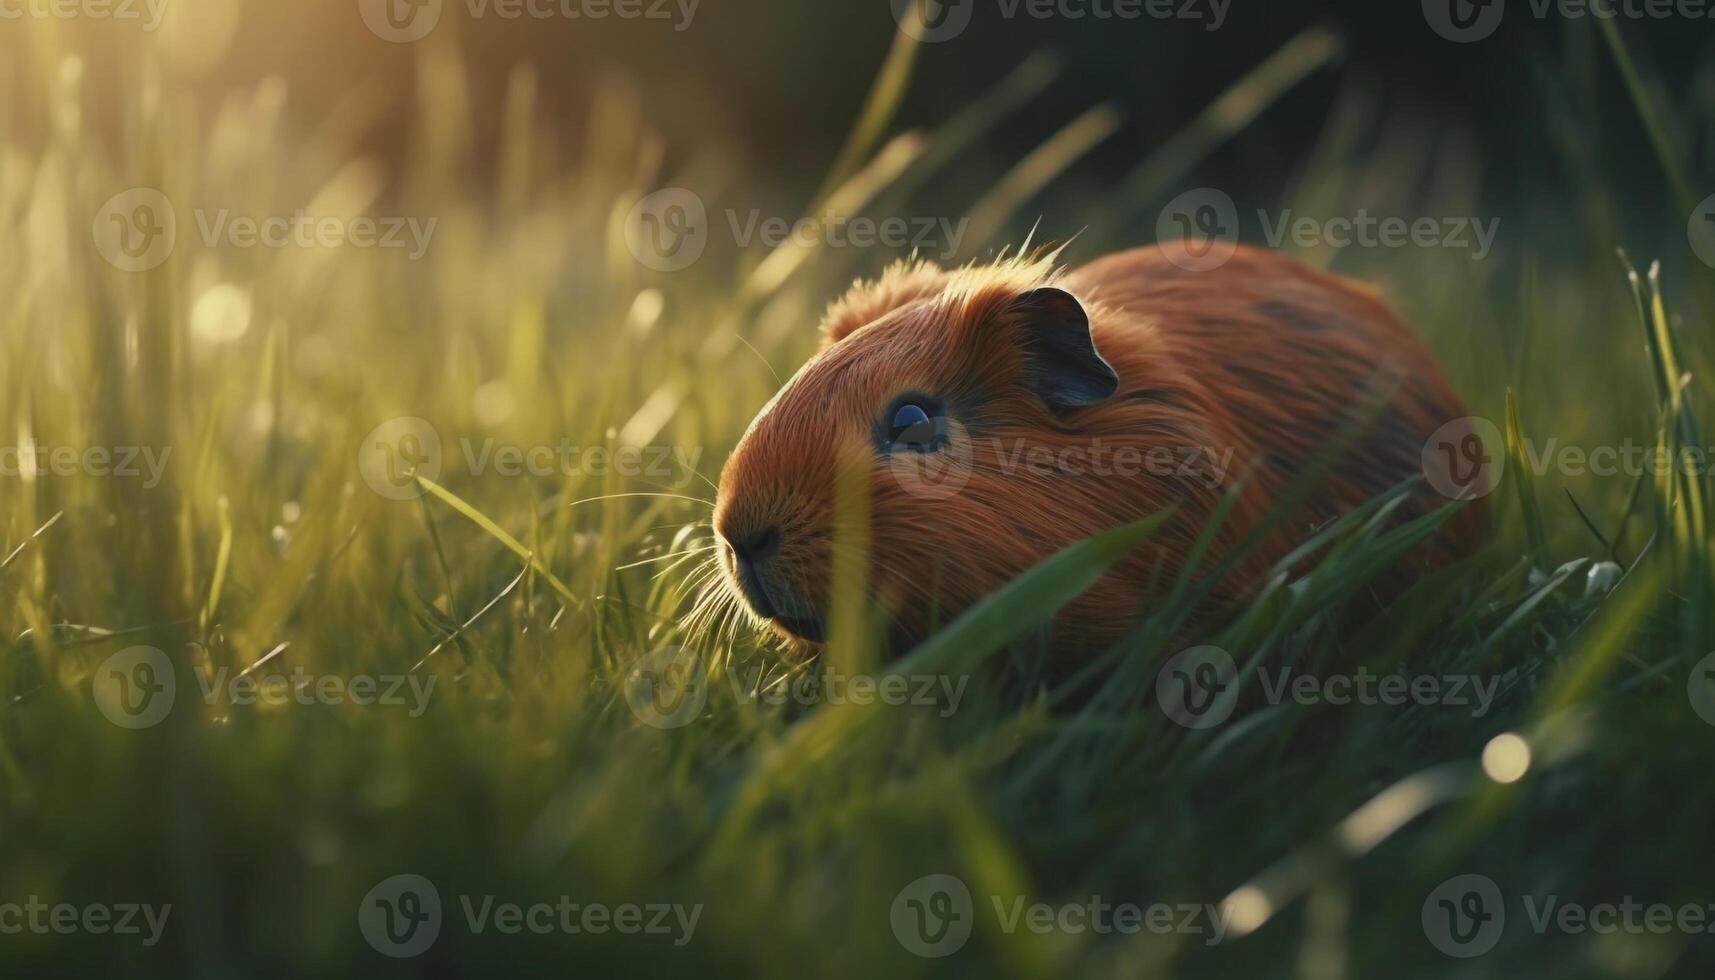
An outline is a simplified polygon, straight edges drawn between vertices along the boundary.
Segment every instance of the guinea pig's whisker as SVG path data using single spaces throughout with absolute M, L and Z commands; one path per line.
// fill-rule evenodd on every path
M 615 499 L 637 497 L 651 497 L 682 500 L 701 504 L 712 509 L 715 505 L 713 501 L 698 497 L 675 493 L 648 491 L 628 491 L 577 499 L 569 502 L 567 507 L 573 507 L 588 503 Z
M 652 578 L 652 582 L 679 571 L 687 563 L 697 563 L 692 573 L 712 572 L 718 574 L 718 567 L 710 568 L 709 554 L 696 552 L 682 552 L 678 554 L 679 561 L 660 569 Z
M 749 621 L 749 617 L 736 598 L 729 592 L 723 591 L 719 607 L 719 620 L 713 631 L 718 643 L 729 645 L 737 640 L 740 631 Z
M 652 525 L 645 530 L 652 532 L 657 532 L 669 530 L 677 530 L 687 527 L 708 531 L 713 534 L 713 521 L 695 521 L 687 523 L 682 521 L 674 521 L 667 523 Z
M 709 486 L 713 490 L 718 494 L 718 484 L 711 480 L 706 476 L 694 469 L 686 469 L 690 474 Z
M 736 641 L 740 631 L 748 621 L 748 616 L 735 598 L 728 593 L 723 604 L 724 613 L 722 623 L 716 634 L 724 643 L 730 643 Z
M 724 585 L 720 578 L 718 565 L 713 561 L 708 561 L 688 578 L 688 588 L 696 594 L 691 609 L 682 621 L 682 628 L 689 634 L 697 633 L 716 612 L 723 600 L 728 598 Z
M 699 610 L 696 625 L 700 633 L 718 636 L 720 622 L 727 613 L 729 599 L 724 590 L 711 585 Z
M 737 638 L 739 631 L 752 622 L 753 618 L 749 611 L 727 585 L 723 578 L 711 582 L 707 605 L 702 612 L 698 627 L 719 643 L 728 643 Z
M 711 632 L 707 624 L 714 621 L 716 606 L 710 606 L 686 631 L 687 636 L 699 639 L 709 636 Z
M 720 593 L 720 583 L 716 577 L 717 573 L 714 569 L 704 568 L 694 573 L 692 577 L 687 580 L 687 590 L 694 594 L 693 613 L 701 606 L 713 601 Z
M 674 560 L 685 560 L 706 551 L 714 550 L 716 546 L 711 546 L 703 548 L 685 549 L 670 552 L 660 555 L 641 559 L 615 567 L 615 571 L 622 571 L 660 562 Z
M 783 387 L 785 382 L 764 355 L 746 338 L 735 329 L 732 334 L 741 344 L 754 354 L 774 379 L 778 387 Z
M 699 606 L 712 606 L 726 598 L 727 588 L 720 571 L 712 563 L 700 570 L 698 574 L 699 596 Z

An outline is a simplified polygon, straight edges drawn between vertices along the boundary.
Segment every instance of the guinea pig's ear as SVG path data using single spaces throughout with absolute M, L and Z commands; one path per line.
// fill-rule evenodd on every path
M 1093 405 L 1111 396 L 1120 384 L 1117 374 L 1095 349 L 1089 318 L 1082 304 L 1068 292 L 1056 287 L 1040 287 L 1020 295 L 1007 308 L 1021 328 L 1021 344 L 1027 359 L 1027 381 L 1033 389 L 1052 409 L 1061 410 Z

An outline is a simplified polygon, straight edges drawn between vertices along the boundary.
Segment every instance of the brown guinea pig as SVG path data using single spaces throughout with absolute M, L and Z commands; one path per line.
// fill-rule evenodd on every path
M 774 631 L 804 646 L 823 641 L 832 579 L 837 486 L 854 479 L 868 483 L 867 582 L 892 621 L 895 642 L 911 643 L 1054 552 L 1091 535 L 1173 507 L 1169 520 L 1055 619 L 1055 648 L 1085 648 L 1116 641 L 1148 606 L 1150 582 L 1173 583 L 1224 494 L 1237 483 L 1241 491 L 1210 552 L 1217 558 L 1267 515 L 1296 474 L 1365 422 L 1303 509 L 1282 522 L 1220 583 L 1210 602 L 1242 600 L 1310 529 L 1421 472 L 1425 441 L 1438 428 L 1467 414 L 1422 341 L 1372 292 L 1268 251 L 1242 247 L 1215 270 L 1189 271 L 1157 245 L 1114 254 L 1067 273 L 1055 269 L 1052 256 L 946 270 L 927 263 L 901 264 L 854 288 L 825 315 L 825 345 L 762 409 L 724 467 L 714 519 L 726 582 Z M 1473 549 L 1483 533 L 1479 504 L 1457 513 L 1413 559 L 1410 574 Z M 1425 514 L 1447 500 L 1422 484 L 1395 517 Z

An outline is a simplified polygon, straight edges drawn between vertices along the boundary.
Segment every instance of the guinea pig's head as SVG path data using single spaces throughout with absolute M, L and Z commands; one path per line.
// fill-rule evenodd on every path
M 1112 525 L 1101 513 L 1100 491 L 1088 485 L 1057 488 L 1053 472 L 1023 472 L 1004 457 L 1028 446 L 1064 445 L 1078 433 L 1078 419 L 1114 393 L 1120 380 L 1093 343 L 1090 316 L 1080 299 L 1055 284 L 1041 265 L 947 273 L 920 265 L 903 282 L 861 285 L 829 314 L 827 343 L 762 409 L 723 468 L 714 522 L 726 584 L 756 616 L 797 646 L 814 646 L 825 638 L 833 584 L 836 566 L 856 553 L 868 596 L 888 613 L 894 643 L 920 641 L 936 621 L 952 617 L 1059 547 Z M 862 549 L 846 549 L 835 525 L 851 519 L 854 508 L 863 521 Z

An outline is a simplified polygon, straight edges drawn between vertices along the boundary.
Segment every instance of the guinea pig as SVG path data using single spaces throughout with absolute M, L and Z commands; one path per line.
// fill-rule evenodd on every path
M 1215 604 L 1243 599 L 1316 526 L 1423 472 L 1426 438 L 1466 413 L 1423 342 L 1373 291 L 1269 251 L 1242 246 L 1218 268 L 1192 272 L 1156 245 L 1113 254 L 1067 272 L 1049 254 L 945 270 L 927 262 L 899 263 L 875 281 L 860 282 L 827 310 L 822 348 L 763 407 L 724 466 L 713 519 L 726 586 L 789 644 L 812 649 L 826 638 L 838 490 L 844 479 L 867 483 L 867 598 L 886 610 L 895 644 L 913 642 L 1061 548 L 1108 529 L 1173 508 L 1153 534 L 1057 616 L 1052 630 L 1055 650 L 1114 643 L 1149 607 L 1151 582 L 1163 589 L 1192 562 L 1194 544 L 1230 488 L 1239 490 L 1209 553 L 1216 560 L 1263 520 L 1295 477 L 1348 437 L 1308 504 L 1274 526 L 1208 597 Z M 1410 560 L 1410 576 L 1474 550 L 1485 532 L 1480 501 L 1454 514 Z M 1393 519 L 1422 516 L 1448 501 L 1420 482 Z

